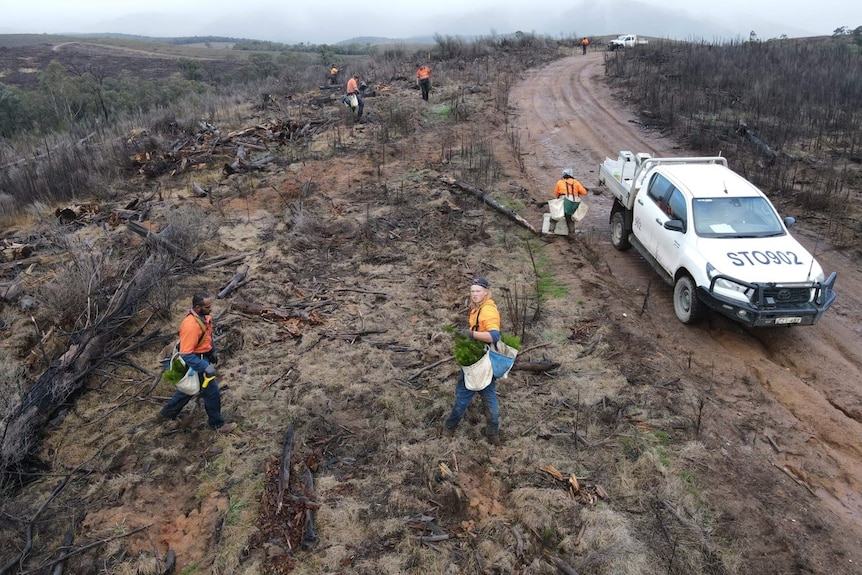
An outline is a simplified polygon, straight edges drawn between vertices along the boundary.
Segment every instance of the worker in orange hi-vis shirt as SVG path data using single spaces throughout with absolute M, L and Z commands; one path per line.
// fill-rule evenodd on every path
M 356 100 L 356 108 L 351 104 L 351 109 L 353 109 L 356 114 L 356 118 L 358 121 L 362 117 L 364 106 L 364 102 L 361 96 L 358 81 L 359 83 L 359 75 L 354 75 L 347 81 L 346 92 L 347 94 L 345 100 L 351 99 L 351 96 L 355 96 Z
M 203 401 L 210 429 L 223 433 L 231 433 L 237 426 L 236 422 L 225 422 L 221 412 L 221 399 L 218 385 L 215 380 L 218 358 L 213 339 L 213 326 L 211 314 L 213 301 L 212 296 L 205 291 L 193 294 L 192 305 L 180 325 L 178 351 L 186 366 L 196 372 L 201 383 L 199 394 Z M 158 414 L 162 420 L 176 420 L 184 407 L 194 397 L 178 390 Z
M 417 64 L 417 82 L 421 89 L 423 100 L 428 101 L 430 89 L 430 84 L 431 68 L 426 65 Z

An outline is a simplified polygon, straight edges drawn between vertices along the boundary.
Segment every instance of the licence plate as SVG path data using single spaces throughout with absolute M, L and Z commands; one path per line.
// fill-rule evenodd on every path
M 775 324 L 794 324 L 801 323 L 802 319 L 801 317 L 779 317 L 775 319 Z

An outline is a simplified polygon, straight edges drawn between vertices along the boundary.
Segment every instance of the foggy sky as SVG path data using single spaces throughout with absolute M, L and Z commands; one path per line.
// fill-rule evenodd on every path
M 332 43 L 363 36 L 406 38 L 439 34 L 446 36 L 484 36 L 522 31 L 557 37 L 634 33 L 665 38 L 716 40 L 746 38 L 753 29 L 762 40 L 783 35 L 791 37 L 828 35 L 840 26 L 852 28 L 862 25 L 862 3 L 834 0 L 807 1 L 795 0 L 728 0 L 707 3 L 688 0 L 603 0 L 568 2 L 561 0 L 534 2 L 507 0 L 440 0 L 424 5 L 406 6 L 404 0 L 376 0 L 360 2 L 345 0 L 310 1 L 232 0 L 148 0 L 144 2 L 121 0 L 25 0 L 5 3 L 0 20 L 0 34 L 27 33 L 121 33 L 161 37 L 194 36 L 228 36 L 290 43 Z

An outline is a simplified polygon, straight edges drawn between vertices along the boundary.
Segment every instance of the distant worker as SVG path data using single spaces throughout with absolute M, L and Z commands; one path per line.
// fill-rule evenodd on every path
M 590 42 L 588 38 L 584 37 L 581 41 L 582 51 L 583 55 L 586 55 L 587 50 L 587 46 L 588 46 Z
M 426 65 L 417 64 L 417 82 L 421 89 L 422 96 L 423 100 L 427 101 L 429 100 L 431 68 Z
M 336 85 L 338 82 L 338 78 L 339 70 L 334 63 L 331 67 L 329 77 L 330 85 Z
M 350 106 L 356 115 L 356 119 L 359 120 L 362 118 L 364 106 L 364 102 L 360 93 L 359 84 L 359 75 L 354 74 L 348 81 L 346 88 L 347 98 L 350 102 Z M 353 102 L 355 97 L 355 106 Z
M 564 169 L 561 177 L 557 182 L 555 186 L 554 193 L 555 199 L 563 196 L 567 199 L 573 202 L 579 202 L 579 196 L 587 196 L 587 189 L 577 180 L 573 178 L 573 169 Z M 565 212 L 565 220 L 570 234 L 574 229 L 574 222 L 572 218 L 572 213 Z

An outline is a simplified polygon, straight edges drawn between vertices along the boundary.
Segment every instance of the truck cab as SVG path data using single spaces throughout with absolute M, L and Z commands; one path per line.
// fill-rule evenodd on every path
M 612 245 L 621 250 L 634 246 L 674 290 L 674 311 L 682 323 L 695 323 L 708 308 L 749 326 L 810 325 L 817 322 L 834 301 L 835 272 L 827 279 L 817 261 L 787 230 L 795 221 L 791 218 L 781 219 L 771 202 L 758 188 L 728 168 L 724 158 L 652 158 L 647 154 L 621 153 L 617 160 L 607 160 L 600 168 L 600 181 L 611 189 L 616 198 L 610 217 Z

